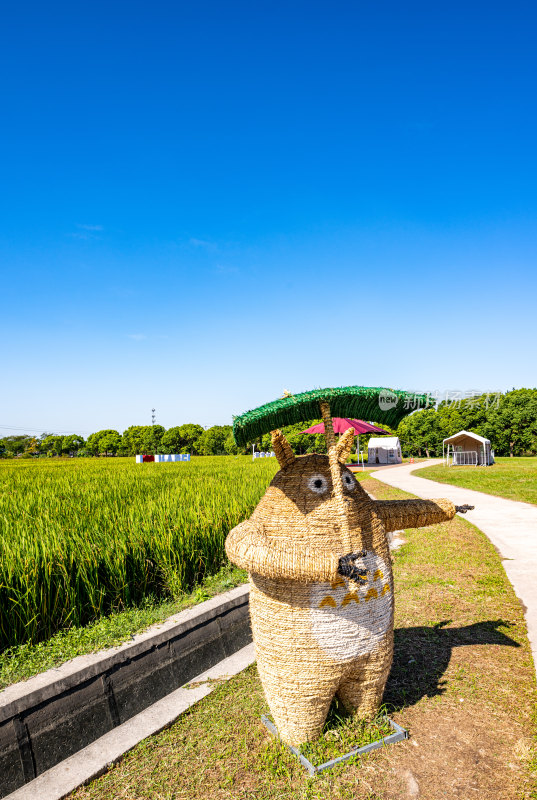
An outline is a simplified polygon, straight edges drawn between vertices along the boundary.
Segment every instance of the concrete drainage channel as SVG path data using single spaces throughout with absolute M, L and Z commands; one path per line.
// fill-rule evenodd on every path
M 137 636 L 122 646 L 75 659 L 21 683 L 9 687 L 0 694 L 0 797 L 15 800 L 59 800 L 79 785 L 103 772 L 107 766 L 144 738 L 172 723 L 184 710 L 212 691 L 214 680 L 236 674 L 254 661 L 248 606 L 249 587 L 241 586 L 176 615 Z M 192 689 L 182 688 L 191 681 L 196 685 Z

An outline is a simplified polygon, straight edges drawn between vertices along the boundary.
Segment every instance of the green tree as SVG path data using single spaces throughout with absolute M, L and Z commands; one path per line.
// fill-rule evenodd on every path
M 308 453 L 326 453 L 326 443 L 324 434 L 305 434 L 301 432 L 318 423 L 322 420 L 313 420 L 309 422 L 299 423 L 282 428 L 282 431 L 290 445 L 293 451 L 297 455 L 302 455 Z M 257 443 L 258 449 L 270 452 L 272 448 L 271 438 L 271 434 L 265 434 Z
M 153 454 L 154 453 L 164 452 L 161 447 L 161 441 L 166 429 L 160 425 L 153 425 L 146 428 L 142 442 L 143 448 L 142 452 Z
M 224 448 L 226 453 L 230 455 L 238 455 L 239 449 L 235 442 L 232 431 L 230 432 L 226 438 L 224 442 Z
M 132 455 L 148 453 L 164 452 L 161 447 L 162 438 L 165 432 L 165 428 L 160 425 L 146 425 L 142 426 L 131 426 L 124 431 L 122 439 L 121 452 L 122 455 Z
M 59 456 L 62 454 L 63 444 L 63 437 L 58 435 L 49 434 L 40 440 L 40 451 L 50 456 L 55 455 Z
M 247 454 L 245 455 L 251 454 L 251 445 L 247 445 L 241 447 L 236 444 L 234 439 L 232 429 L 231 429 L 228 435 L 225 440 L 224 445 L 225 452 L 230 455 Z M 270 451 L 271 447 L 270 445 L 263 449 Z
M 439 416 L 435 409 L 423 409 L 415 412 L 402 420 L 397 429 L 397 435 L 400 439 L 403 452 L 421 457 L 423 451 L 428 458 L 442 452 L 442 433 L 439 426 Z
M 86 442 L 86 449 L 91 455 L 95 456 L 99 455 L 99 433 L 91 433 Z
M 501 397 L 498 404 L 490 409 L 484 426 L 484 435 L 491 440 L 491 444 L 497 455 L 517 456 L 537 453 L 537 389 L 529 389 L 523 388 L 506 393 Z
M 116 430 L 110 429 L 105 429 L 90 435 L 86 443 L 86 449 L 93 455 L 117 454 L 121 446 L 121 436 Z
M 39 443 L 36 437 L 32 437 L 31 439 L 29 438 L 26 444 L 26 447 L 23 456 L 33 457 L 39 455 Z
M 111 430 L 101 435 L 99 439 L 99 448 L 101 453 L 105 455 L 111 454 L 116 455 L 121 445 L 121 436 L 117 431 Z
M 200 455 L 221 455 L 226 454 L 225 443 L 229 435 L 233 431 L 230 425 L 225 426 L 214 426 L 204 431 L 198 440 L 197 444 Z
M 31 441 L 32 437 L 25 435 L 15 435 L 9 436 L 3 438 L 4 452 L 4 457 L 14 457 L 22 454 L 27 448 L 29 442 Z
M 122 454 L 127 455 L 143 454 L 143 444 L 146 428 L 149 426 L 131 426 L 123 432 L 122 441 Z
M 163 452 L 172 453 L 185 453 L 198 454 L 198 441 L 204 432 L 204 428 L 200 425 L 190 423 L 168 429 L 161 438 L 161 445 Z
M 84 447 L 85 441 L 82 436 L 75 434 L 70 435 L 62 437 L 62 453 L 77 453 L 80 449 Z
M 437 412 L 438 426 L 441 440 L 462 430 L 470 431 L 484 436 L 484 426 L 486 422 L 488 410 L 488 404 L 487 395 L 482 395 L 464 399 L 456 402 L 444 402 L 439 405 Z

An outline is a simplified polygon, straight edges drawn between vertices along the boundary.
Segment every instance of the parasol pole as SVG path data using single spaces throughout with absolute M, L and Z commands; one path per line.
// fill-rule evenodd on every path
M 352 546 L 345 501 L 344 499 L 343 486 L 338 455 L 329 404 L 326 402 L 320 402 L 320 408 L 325 428 L 325 435 L 327 446 L 330 469 L 334 493 L 336 499 L 342 537 L 342 543 L 346 554 L 352 552 Z

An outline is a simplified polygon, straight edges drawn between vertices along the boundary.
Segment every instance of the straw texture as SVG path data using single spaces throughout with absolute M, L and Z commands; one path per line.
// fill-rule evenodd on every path
M 427 407 L 430 400 L 426 394 L 414 394 L 399 390 L 393 390 L 375 387 L 349 386 L 314 390 L 284 397 L 235 417 L 233 424 L 233 433 L 236 443 L 241 446 L 273 430 L 299 422 L 305 422 L 319 417 L 319 406 L 321 402 L 329 403 L 332 416 L 351 417 L 375 421 L 395 428 L 403 418 L 417 408 Z M 395 403 L 387 405 L 381 400 L 386 393 L 394 396 Z
M 353 448 L 354 444 L 355 431 L 350 427 L 340 438 L 336 446 L 337 447 L 338 459 L 345 464 Z
M 325 402 L 321 402 L 320 407 L 325 428 L 325 436 L 327 444 L 328 458 L 333 488 L 333 497 L 335 501 L 334 517 L 339 519 L 339 525 L 342 544 L 345 551 L 350 554 L 352 547 L 348 517 L 343 499 L 343 482 L 340 469 L 339 454 L 333 427 L 329 404 Z
M 279 734 L 285 742 L 295 745 L 318 738 L 331 702 L 336 692 L 346 707 L 367 719 L 376 715 L 391 665 L 393 652 L 393 579 L 386 531 L 401 528 L 428 525 L 451 518 L 456 510 L 447 500 L 372 501 L 340 459 L 345 457 L 348 440 L 335 441 L 329 404 L 320 404 L 327 436 L 328 456 L 314 454 L 295 458 L 280 431 L 273 432 L 273 446 L 281 468 L 250 518 L 233 529 L 225 542 L 229 559 L 250 572 L 250 610 L 259 674 Z M 342 575 L 349 559 L 358 571 L 356 581 Z
M 228 537 L 226 543 L 226 551 L 230 559 L 241 568 L 260 574 L 267 578 L 296 580 L 305 582 L 318 581 L 330 581 L 335 579 L 338 566 L 338 556 L 329 550 L 323 550 L 304 542 L 267 537 L 264 526 L 254 519 L 250 519 L 235 527 Z
M 454 504 L 446 499 L 378 501 L 375 504 L 375 509 L 382 521 L 386 533 L 403 529 L 425 527 L 450 520 L 455 516 L 456 510 Z
M 271 440 L 273 449 L 279 464 L 283 468 L 290 465 L 295 460 L 295 456 L 289 444 L 279 429 L 271 432 Z

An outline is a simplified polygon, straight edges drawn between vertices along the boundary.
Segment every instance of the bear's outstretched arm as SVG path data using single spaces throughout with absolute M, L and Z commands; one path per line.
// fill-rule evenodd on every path
M 431 500 L 412 499 L 406 500 L 382 501 L 373 501 L 373 506 L 375 511 L 381 519 L 387 532 L 404 529 L 423 527 L 451 520 L 456 512 L 456 507 L 451 501 L 442 498 Z
M 225 544 L 226 553 L 231 561 L 240 567 L 269 578 L 292 579 L 308 582 L 313 581 L 329 581 L 335 578 L 338 570 L 339 556 L 330 551 L 324 551 L 320 548 L 311 548 L 299 542 L 290 545 L 281 543 L 266 536 L 262 525 L 249 519 L 236 526 L 228 535 Z

